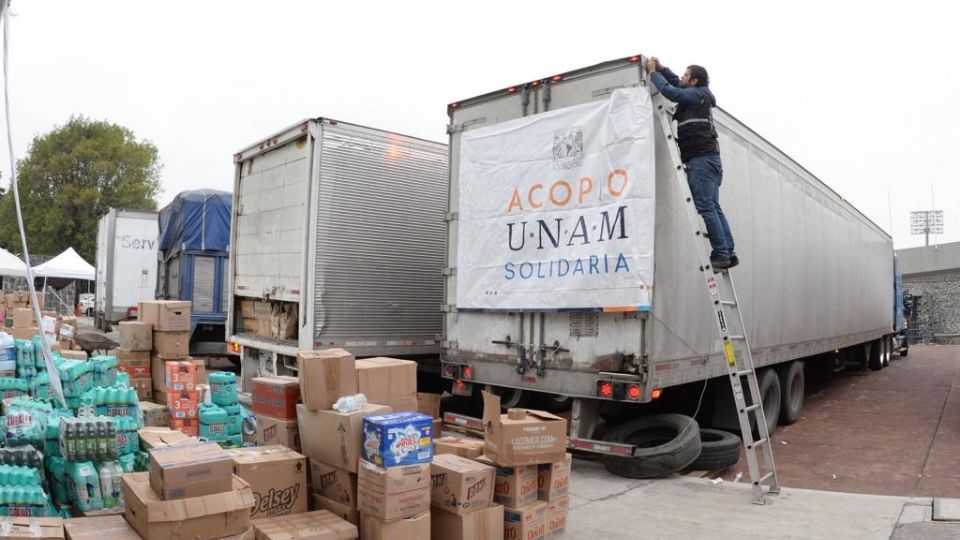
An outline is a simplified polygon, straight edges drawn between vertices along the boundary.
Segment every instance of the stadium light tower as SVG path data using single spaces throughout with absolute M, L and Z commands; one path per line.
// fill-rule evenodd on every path
M 925 245 L 929 247 L 929 234 L 943 234 L 943 210 L 927 210 L 925 211 L 911 211 L 911 234 L 916 235 L 922 234 L 925 235 Z

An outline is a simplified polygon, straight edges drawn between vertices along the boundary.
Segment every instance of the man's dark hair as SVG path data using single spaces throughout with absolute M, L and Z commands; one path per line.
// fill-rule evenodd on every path
M 697 79 L 697 87 L 705 87 L 709 86 L 709 76 L 706 69 L 704 67 L 697 65 L 691 65 L 687 68 L 690 73 L 690 77 L 693 79 Z

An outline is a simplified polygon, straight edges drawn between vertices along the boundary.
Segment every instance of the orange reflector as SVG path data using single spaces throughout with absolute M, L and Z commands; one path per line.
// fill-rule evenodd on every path
M 556 75 L 551 78 L 551 79 L 553 82 L 557 82 L 563 79 L 562 75 Z
M 456 103 L 456 102 L 449 105 L 450 108 L 455 108 L 459 107 L 459 103 Z
M 638 56 L 633 56 L 629 58 L 629 60 L 631 63 L 635 63 L 640 61 L 640 57 Z
M 507 89 L 507 92 L 513 94 L 511 93 L 515 93 L 517 90 L 517 88 L 516 87 L 511 87 Z
M 598 388 L 599 394 L 603 397 L 611 397 L 613 393 L 613 385 L 608 382 L 601 382 Z
M 455 391 L 464 392 L 466 388 L 466 384 L 461 380 L 456 380 L 454 383 Z
M 472 368 L 469 366 L 464 366 L 463 370 L 463 374 L 464 378 L 471 379 L 472 379 Z
M 628 391 L 628 397 L 633 400 L 639 400 L 641 392 L 639 386 L 635 385 L 630 385 Z
M 540 82 L 538 81 L 533 81 L 534 82 L 530 83 L 531 85 L 531 86 L 535 87 L 539 86 Z
M 657 399 L 661 397 L 662 391 L 662 389 L 654 389 L 651 394 L 651 398 L 653 399 Z

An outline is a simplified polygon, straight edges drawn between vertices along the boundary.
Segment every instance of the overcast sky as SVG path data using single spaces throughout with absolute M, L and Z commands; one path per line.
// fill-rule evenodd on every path
M 158 146 L 163 165 L 161 207 L 181 190 L 205 187 L 232 190 L 232 155 L 245 146 L 307 117 L 324 116 L 443 142 L 447 103 L 511 85 L 631 54 L 656 55 L 679 72 L 690 62 L 707 66 L 718 104 L 798 161 L 894 236 L 896 248 L 923 245 L 923 237 L 909 235 L 909 211 L 934 208 L 944 210 L 945 233 L 936 242 L 960 241 L 960 177 L 957 164 L 960 120 L 960 43 L 956 12 L 944 2 L 857 3 L 858 9 L 841 2 L 681 2 L 472 2 L 447 2 L 418 6 L 416 2 L 74 1 L 14 0 L 12 6 L 10 68 L 15 153 L 21 158 L 32 139 L 77 115 L 119 123 Z M 10 178 L 5 143 L 0 168 Z

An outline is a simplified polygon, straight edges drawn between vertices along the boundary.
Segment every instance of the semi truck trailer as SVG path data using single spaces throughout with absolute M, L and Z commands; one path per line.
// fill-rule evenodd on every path
M 144 210 L 110 209 L 101 218 L 98 225 L 96 265 L 95 324 L 98 329 L 108 331 L 111 324 L 137 316 L 138 303 L 142 299 L 153 299 L 156 293 L 158 234 L 157 212 Z

